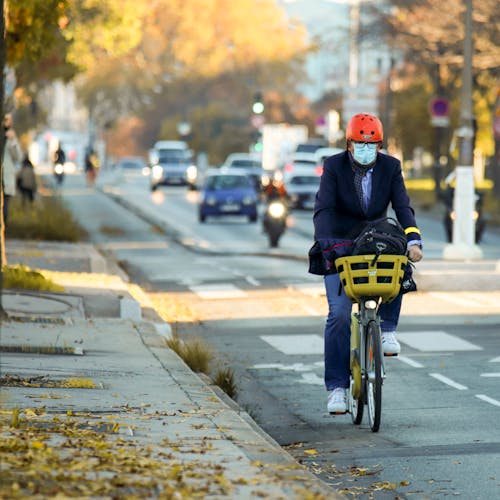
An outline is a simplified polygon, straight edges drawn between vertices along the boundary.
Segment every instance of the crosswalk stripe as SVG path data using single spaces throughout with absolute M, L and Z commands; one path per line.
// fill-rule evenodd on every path
M 220 299 L 243 298 L 247 296 L 245 292 L 231 284 L 222 284 L 211 284 L 192 286 L 189 287 L 192 292 L 196 294 L 203 299 Z
M 303 354 L 301 355 L 318 354 L 322 354 L 324 346 L 323 338 L 321 336 L 313 334 L 305 334 L 303 335 L 268 335 L 260 336 L 260 338 L 273 347 L 284 354 L 290 355 Z
M 308 373 L 303 373 L 301 377 L 301 380 L 298 381 L 299 383 L 315 385 L 324 385 L 324 380 L 320 377 L 314 373 L 310 372 L 306 372 Z
M 494 399 L 482 394 L 480 394 L 476 395 L 477 398 L 496 406 L 500 407 L 500 401 Z
M 326 295 L 325 288 L 322 283 L 318 284 L 312 283 L 296 283 L 289 285 L 289 287 L 295 289 L 304 294 L 314 297 L 322 296 Z
M 458 337 L 447 333 L 443 331 L 416 331 L 418 332 L 404 333 L 398 333 L 397 339 L 417 350 L 430 352 L 435 351 L 469 351 L 482 350 L 482 348 Z

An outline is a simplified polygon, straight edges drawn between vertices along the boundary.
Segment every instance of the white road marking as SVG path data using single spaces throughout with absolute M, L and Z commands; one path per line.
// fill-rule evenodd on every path
M 314 373 L 310 372 L 308 372 L 302 374 L 302 379 L 298 381 L 299 383 L 315 385 L 324 385 L 324 380 L 320 377 Z
M 500 373 L 483 373 L 479 375 L 482 377 L 489 377 L 491 378 L 496 377 L 500 377 Z
M 283 364 L 279 363 L 259 364 L 253 365 L 252 368 L 257 369 L 273 369 L 271 368 L 288 371 L 305 372 L 309 372 L 312 370 L 323 366 L 323 361 L 319 361 L 311 364 L 296 363 L 288 365 Z
M 491 359 L 490 362 L 499 362 L 500 364 L 500 357 L 498 357 Z
M 496 406 L 500 407 L 500 401 L 494 399 L 482 394 L 477 394 L 476 397 L 495 406 Z
M 420 363 L 410 358 L 404 356 L 398 355 L 397 358 L 398 360 L 403 362 L 413 367 L 418 368 L 422 368 L 425 366 Z
M 497 303 L 489 303 L 485 299 L 484 294 L 482 295 L 470 293 L 471 294 L 461 294 L 459 295 L 451 293 L 433 292 L 429 292 L 429 296 L 433 296 L 442 300 L 450 302 L 454 304 L 463 306 L 468 308 L 472 307 L 487 308 L 493 305 L 497 305 Z
M 254 286 L 260 286 L 261 283 L 256 279 L 251 276 L 246 276 L 245 279 L 248 283 Z
M 245 292 L 231 284 L 220 284 L 210 284 L 194 286 L 189 287 L 192 292 L 196 294 L 203 299 L 222 299 L 243 298 L 247 296 Z
M 482 350 L 482 348 L 458 337 L 447 333 L 443 331 L 417 331 L 419 332 L 403 333 L 398 333 L 397 338 L 404 343 L 412 347 L 421 351 L 469 351 Z
M 449 378 L 437 373 L 430 373 L 429 375 L 446 384 L 456 389 L 461 390 L 468 390 L 468 387 L 465 386 L 461 384 L 457 383 L 450 379 Z
M 326 295 L 325 288 L 322 283 L 318 284 L 310 283 L 295 283 L 288 286 L 297 290 L 306 295 L 315 297 L 322 296 Z
M 270 335 L 260 336 L 260 338 L 282 353 L 289 355 L 302 354 L 302 355 L 317 354 L 323 354 L 324 342 L 321 336 L 313 334 L 307 335 Z

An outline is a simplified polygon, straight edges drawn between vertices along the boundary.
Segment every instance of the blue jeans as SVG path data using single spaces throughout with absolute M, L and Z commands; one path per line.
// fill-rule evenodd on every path
M 338 387 L 349 388 L 350 362 L 350 322 L 352 306 L 351 300 L 347 297 L 344 290 L 340 285 L 340 279 L 338 274 L 326 275 L 324 279 L 329 310 L 324 333 L 324 354 L 325 372 L 324 376 L 326 389 L 330 391 Z M 392 302 L 381 304 L 379 311 L 382 322 L 381 331 L 395 331 L 398 323 L 403 295 L 399 294 Z

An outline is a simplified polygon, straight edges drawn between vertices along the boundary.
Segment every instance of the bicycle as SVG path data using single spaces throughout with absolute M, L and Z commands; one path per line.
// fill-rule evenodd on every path
M 351 413 L 353 423 L 359 425 L 362 421 L 365 403 L 368 410 L 369 425 L 373 432 L 379 432 L 382 407 L 382 387 L 385 376 L 384 361 L 381 340 L 380 318 L 378 310 L 380 304 L 394 299 L 399 293 L 405 266 L 408 261 L 407 257 L 402 255 L 360 255 L 337 258 L 335 263 L 341 282 L 346 294 L 352 302 L 358 304 L 358 311 L 351 314 L 351 351 L 350 366 L 351 370 L 348 403 L 348 412 Z

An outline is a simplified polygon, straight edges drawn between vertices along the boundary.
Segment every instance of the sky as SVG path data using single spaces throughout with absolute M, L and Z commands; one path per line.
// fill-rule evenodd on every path
M 278 0 L 278 4 L 282 6 L 290 17 L 300 20 L 306 27 L 311 37 L 320 41 L 322 49 L 319 54 L 309 57 L 307 64 L 307 70 L 312 81 L 301 89 L 312 100 L 318 99 L 322 95 L 333 85 L 342 85 L 343 75 L 348 74 L 349 28 L 349 6 L 344 3 L 324 0 Z

